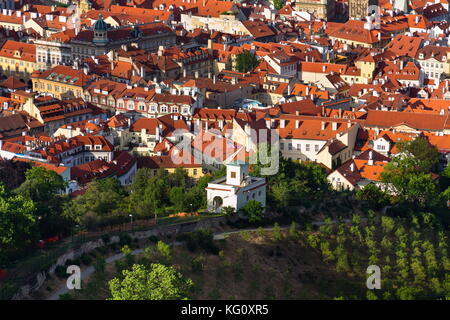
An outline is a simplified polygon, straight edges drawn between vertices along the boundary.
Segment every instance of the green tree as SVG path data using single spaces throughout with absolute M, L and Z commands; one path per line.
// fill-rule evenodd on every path
M 421 291 L 420 289 L 414 287 L 410 287 L 404 286 L 406 287 L 402 287 L 398 288 L 396 292 L 399 299 L 402 300 L 416 300 Z
M 282 9 L 285 5 L 285 1 L 283 0 L 273 0 L 273 3 L 276 10 L 278 10 Z
M 97 274 L 102 274 L 105 272 L 106 262 L 105 258 L 101 256 L 98 256 L 94 261 L 93 266 Z
M 171 264 L 172 258 L 172 250 L 169 244 L 167 244 L 162 241 L 158 241 L 157 246 L 157 251 L 161 258 L 162 262 L 167 265 L 170 264 Z
M 182 168 L 176 168 L 174 172 L 169 176 L 170 185 L 176 187 L 181 187 L 185 188 L 188 187 L 189 181 L 189 177 L 187 171 Z
M 24 182 L 26 178 L 24 173 L 32 167 L 28 162 L 21 161 L 7 160 L 0 160 L 0 181 L 4 183 L 5 186 L 8 190 L 12 190 L 20 186 Z
M 366 296 L 367 300 L 378 300 L 378 296 L 372 291 L 368 290 Z
M 16 192 L 26 196 L 36 202 L 43 202 L 44 204 L 48 204 L 47 202 L 53 199 L 55 193 L 62 192 L 67 184 L 55 171 L 49 170 L 42 167 L 34 167 L 26 171 L 25 175 L 26 179 L 24 183 L 19 186 L 16 190 Z
M 124 201 L 126 208 L 124 208 L 127 212 L 145 217 L 155 216 L 155 218 L 165 212 L 168 205 L 170 205 L 170 177 L 168 173 L 163 170 L 158 170 L 157 175 L 145 180 L 145 177 L 148 177 L 148 170 L 143 170 L 140 174 L 137 182 L 131 186 L 131 191 L 125 202 Z
M 174 205 L 175 210 L 179 212 L 186 211 L 189 209 L 189 205 L 186 201 L 186 196 L 185 198 L 186 193 L 186 189 L 185 188 L 181 186 L 176 186 L 178 187 L 174 187 L 170 190 L 169 195 L 170 200 Z
M 54 171 L 46 169 L 42 167 L 33 167 L 25 172 L 26 179 L 14 192 L 32 200 L 36 206 L 36 214 L 39 218 L 39 229 L 42 237 L 54 236 L 57 234 L 67 234 L 69 231 L 69 221 L 62 217 L 63 207 L 68 197 L 62 194 L 67 185 L 61 176 Z
M 273 237 L 275 241 L 281 241 L 283 237 L 281 231 L 280 227 L 278 223 L 276 223 L 274 224 L 273 233 Z
M 296 223 L 293 221 L 290 226 L 289 231 L 289 236 L 293 238 L 297 237 L 298 233 L 297 235 L 296 228 Z
M 64 212 L 64 216 L 89 229 L 94 229 L 103 224 L 114 223 L 128 221 L 128 217 L 120 209 L 124 202 L 127 193 L 118 180 L 114 178 L 105 178 L 107 179 L 93 180 L 84 194 L 77 197 L 65 205 Z
M 221 213 L 227 216 L 231 216 L 235 214 L 236 213 L 234 208 L 230 206 L 223 206 L 221 210 Z
M 134 257 L 133 257 L 131 248 L 127 245 L 125 245 L 121 248 L 121 252 L 124 254 L 126 263 L 127 263 L 127 266 L 131 267 L 133 265 L 134 261 Z
M 247 217 L 248 221 L 252 223 L 261 221 L 263 219 L 263 215 L 264 209 L 261 204 L 261 203 L 255 200 L 249 200 L 246 205 L 241 209 Z
M 383 191 L 374 184 L 370 183 L 365 186 L 361 189 L 358 189 L 355 196 L 358 201 L 363 201 L 367 204 L 369 208 L 376 209 L 380 209 L 389 203 L 389 197 L 386 192 Z
M 394 230 L 395 226 L 395 221 L 393 218 L 385 216 L 381 216 L 381 224 L 383 231 L 383 232 L 387 234 Z
M 429 143 L 428 139 L 424 136 L 421 135 L 410 141 L 403 142 L 397 143 L 398 147 L 400 151 L 411 155 L 418 160 L 418 169 L 424 172 L 429 172 L 436 166 L 439 161 L 439 153 L 437 147 Z
M 192 280 L 187 279 L 172 267 L 168 267 L 161 264 L 151 264 L 149 269 L 142 265 L 134 264 L 132 270 L 123 270 L 123 279 L 115 278 L 110 281 L 109 285 L 111 296 L 111 300 L 181 300 L 188 299 L 189 293 L 193 286 Z
M 416 204 L 422 206 L 430 206 L 435 205 L 439 198 L 436 184 L 429 173 L 423 172 L 420 166 L 421 165 L 419 160 L 413 157 L 401 156 L 394 157 L 391 162 L 386 165 L 384 170 L 381 175 L 383 182 L 388 183 L 394 190 L 397 196 L 401 200 Z
M 289 181 L 277 181 L 272 185 L 270 190 L 272 198 L 274 199 L 278 206 L 278 207 L 283 208 L 288 206 L 292 198 L 292 193 L 291 195 Z
M 7 192 L 4 186 L 0 183 L 0 264 L 7 262 L 9 257 L 30 247 L 35 244 L 39 237 L 36 213 L 36 207 L 33 201 L 21 195 L 12 194 L 12 195 Z
M 258 64 L 258 60 L 254 54 L 249 51 L 245 51 L 237 55 L 236 60 L 236 69 L 237 71 L 245 73 L 250 71 L 254 69 Z

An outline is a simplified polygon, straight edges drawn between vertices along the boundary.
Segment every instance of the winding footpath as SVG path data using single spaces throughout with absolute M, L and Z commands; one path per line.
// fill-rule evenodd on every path
M 257 231 L 259 228 L 255 228 L 251 229 L 241 229 L 232 231 L 220 232 L 214 234 L 213 237 L 214 240 L 222 240 L 228 237 L 229 235 L 242 232 L 243 231 Z M 68 293 L 70 291 L 65 283 L 63 286 L 62 286 L 49 297 L 45 300 L 59 300 L 60 295 Z M 85 280 L 93 274 L 95 273 L 95 269 L 93 266 L 89 266 L 81 272 L 81 280 Z M 119 253 L 109 257 L 105 259 L 106 264 L 110 264 L 122 259 L 125 257 L 123 253 Z M 131 252 L 131 255 L 137 255 L 143 253 L 143 248 L 137 249 Z M 319 226 L 325 224 L 324 220 L 310 223 L 313 225 Z M 262 228 L 267 231 L 273 230 L 274 226 L 270 227 Z M 172 242 L 171 245 L 181 245 L 181 242 Z M 286 229 L 290 228 L 290 226 L 280 226 L 280 229 Z M 349 222 L 349 219 L 344 219 L 344 222 Z M 336 221 L 332 221 L 332 223 L 336 223 Z

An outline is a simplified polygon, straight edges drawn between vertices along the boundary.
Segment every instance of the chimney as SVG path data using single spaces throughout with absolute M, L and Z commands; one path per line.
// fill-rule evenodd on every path
M 295 128 L 299 128 L 299 120 L 296 120 L 295 123 Z
M 371 151 L 373 150 L 369 151 L 369 154 L 368 165 L 371 166 L 373 165 L 373 151 Z
M 159 46 L 158 51 L 158 56 L 161 57 L 163 56 L 164 47 L 163 46 Z
M 281 119 L 280 122 L 280 128 L 285 128 L 285 122 L 286 120 L 285 119 Z
M 350 165 L 350 168 L 351 172 L 354 172 L 355 167 L 354 169 L 354 165 L 353 161 Z
M 195 77 L 197 80 L 199 76 L 199 72 L 197 71 L 195 71 Z
M 321 130 L 325 130 L 326 122 L 325 121 L 321 121 Z

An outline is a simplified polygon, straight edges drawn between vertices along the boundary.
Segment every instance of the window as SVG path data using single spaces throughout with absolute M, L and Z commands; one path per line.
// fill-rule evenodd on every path
M 197 169 L 193 169 L 193 175 L 196 176 L 197 174 Z
M 297 148 L 296 146 L 297 150 L 301 151 L 301 144 L 297 144 Z
M 230 174 L 231 178 L 236 178 L 236 172 L 232 171 Z
M 315 147 L 315 152 L 318 152 L 319 150 L 319 145 L 316 144 Z
M 280 143 L 280 149 L 283 150 L 284 150 L 284 143 Z
M 306 144 L 306 151 L 310 151 L 310 144 Z
M 292 150 L 292 143 L 289 143 L 288 146 L 288 150 Z

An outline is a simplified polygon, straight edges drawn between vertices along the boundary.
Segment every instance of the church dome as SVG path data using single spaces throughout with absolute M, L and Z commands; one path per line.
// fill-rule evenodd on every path
M 95 22 L 94 27 L 94 31 L 107 31 L 108 27 L 104 20 L 103 21 L 102 15 L 99 15 L 99 19 Z

